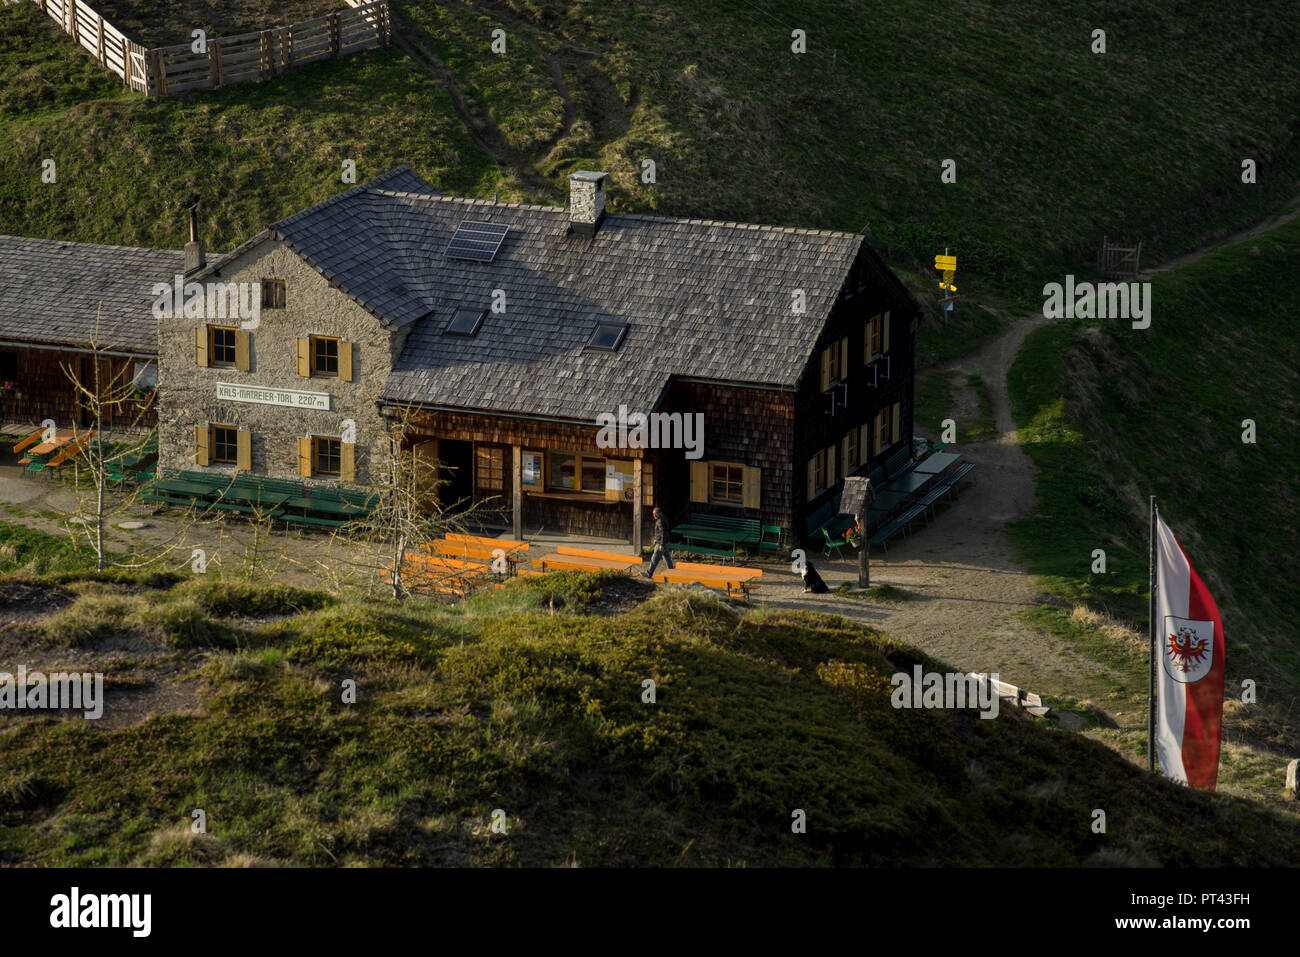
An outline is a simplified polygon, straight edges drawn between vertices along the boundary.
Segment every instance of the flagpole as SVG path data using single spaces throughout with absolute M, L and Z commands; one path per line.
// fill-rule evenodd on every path
M 1157 608 L 1156 593 L 1156 520 L 1157 513 L 1156 498 L 1153 494 L 1150 498 L 1149 533 L 1150 546 L 1149 561 L 1149 651 L 1147 732 L 1148 770 L 1154 772 L 1155 767 L 1154 754 L 1155 720 L 1155 656 L 1157 636 L 1156 621 Z

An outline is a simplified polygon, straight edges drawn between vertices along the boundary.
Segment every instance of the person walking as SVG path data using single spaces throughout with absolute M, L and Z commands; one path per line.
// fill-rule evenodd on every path
M 671 570 L 675 567 L 670 554 L 669 537 L 669 525 L 660 507 L 655 507 L 653 511 L 654 523 L 654 545 L 649 570 L 643 574 L 647 578 L 652 578 L 655 570 L 661 559 L 666 563 L 667 568 Z

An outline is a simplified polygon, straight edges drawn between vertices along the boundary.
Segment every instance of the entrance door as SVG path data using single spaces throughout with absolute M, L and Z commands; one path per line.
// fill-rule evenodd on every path
M 441 465 L 440 476 L 443 484 L 440 490 L 442 500 L 448 508 L 467 508 L 471 503 L 473 483 L 473 444 L 466 441 L 440 440 L 438 454 Z
M 414 486 L 419 507 L 427 513 L 437 510 L 439 500 L 437 486 L 439 469 L 438 464 L 439 441 L 435 438 L 414 444 L 412 451 L 412 465 L 414 473 Z

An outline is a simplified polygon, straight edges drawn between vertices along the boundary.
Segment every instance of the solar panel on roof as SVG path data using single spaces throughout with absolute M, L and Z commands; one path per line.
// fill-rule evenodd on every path
M 465 221 L 460 223 L 455 234 L 445 250 L 444 257 L 482 262 L 493 262 L 508 231 L 507 225 L 472 221 Z

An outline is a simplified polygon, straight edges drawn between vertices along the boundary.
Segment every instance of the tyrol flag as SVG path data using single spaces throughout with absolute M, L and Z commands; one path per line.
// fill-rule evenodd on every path
M 1217 606 L 1174 535 L 1162 519 L 1156 516 L 1156 615 L 1152 629 L 1157 663 L 1157 713 L 1155 736 L 1161 769 L 1169 778 L 1192 787 L 1214 790 L 1217 782 L 1225 672 L 1225 652 L 1222 622 Z

